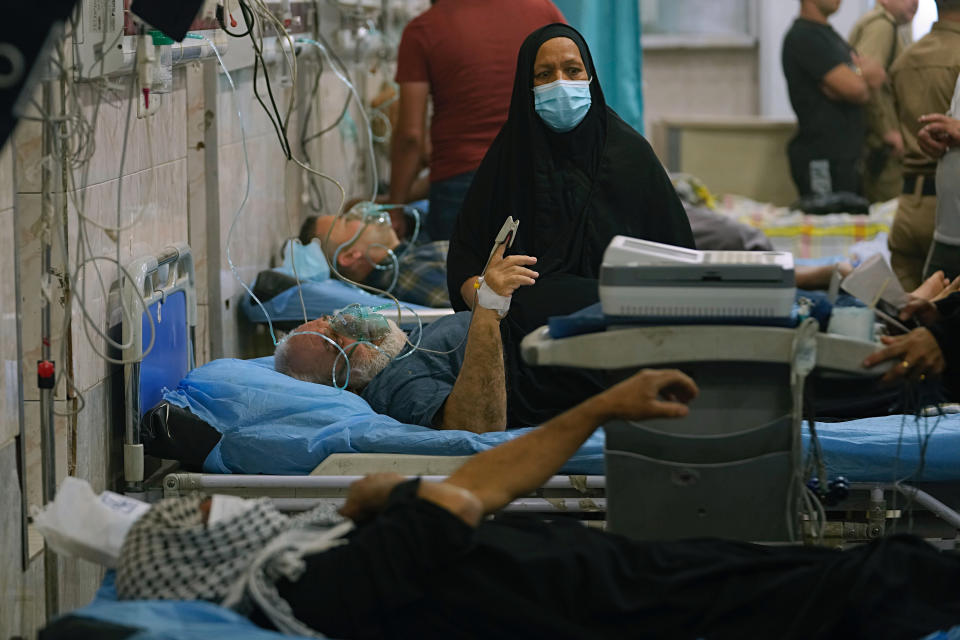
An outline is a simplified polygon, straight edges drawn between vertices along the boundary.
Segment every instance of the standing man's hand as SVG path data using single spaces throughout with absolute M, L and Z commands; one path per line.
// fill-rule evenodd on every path
M 934 158 L 939 158 L 947 152 L 951 147 L 960 145 L 960 121 L 941 114 L 929 114 L 922 116 L 919 120 L 924 126 L 918 134 L 918 142 L 925 153 Z
M 883 86 L 887 79 L 887 75 L 883 66 L 878 62 L 869 57 L 859 55 L 854 53 L 853 56 L 853 61 L 860 69 L 864 80 L 870 88 L 876 90 Z
M 896 157 L 902 157 L 905 151 L 904 142 L 901 132 L 897 129 L 892 129 L 884 133 L 883 138 L 884 143 L 890 147 Z
M 914 297 L 902 308 L 899 314 L 899 320 L 904 321 L 915 319 L 925 326 L 929 326 L 940 320 L 940 315 L 936 306 L 931 301 L 922 298 Z

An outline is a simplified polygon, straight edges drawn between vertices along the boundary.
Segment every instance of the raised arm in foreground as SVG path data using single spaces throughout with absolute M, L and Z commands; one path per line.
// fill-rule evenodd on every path
M 472 526 L 476 525 L 484 515 L 499 510 L 517 497 L 535 490 L 556 473 L 600 424 L 615 418 L 638 420 L 666 417 L 683 417 L 689 412 L 686 405 L 699 393 L 695 383 L 682 372 L 674 370 L 643 370 L 617 385 L 553 419 L 529 433 L 473 457 L 442 483 L 420 483 L 419 496 L 446 509 Z M 405 478 L 397 474 L 377 474 L 355 484 L 341 513 L 349 518 L 361 519 L 377 512 L 382 506 L 393 487 Z

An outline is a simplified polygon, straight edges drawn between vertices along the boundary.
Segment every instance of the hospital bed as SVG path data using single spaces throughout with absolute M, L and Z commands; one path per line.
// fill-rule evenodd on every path
M 763 231 L 777 251 L 790 251 L 798 261 L 808 260 L 807 264 L 827 263 L 857 257 L 862 260 L 877 252 L 888 254 L 886 247 L 886 237 L 889 232 L 897 206 L 897 201 L 873 204 L 868 215 L 849 214 L 810 215 L 784 207 L 759 202 L 740 196 L 726 195 L 718 202 L 717 211 Z
M 794 362 L 796 331 L 777 327 L 622 327 L 555 339 L 547 326 L 530 335 L 522 345 L 530 363 L 631 368 L 656 364 L 695 368 L 704 391 L 699 401 L 712 406 L 721 399 L 745 411 L 750 409 L 729 372 L 724 376 L 710 367 L 713 361 L 732 361 L 737 373 L 750 373 L 739 363 L 756 362 L 782 370 Z M 181 369 L 190 364 L 190 341 L 161 336 L 167 331 L 190 337 L 189 284 L 189 250 L 180 245 L 142 263 L 141 291 L 153 291 L 147 303 L 158 328 L 157 345 L 139 366 L 128 365 L 124 378 L 136 384 L 128 397 L 128 424 L 138 425 L 148 399 L 164 395 L 220 426 L 258 406 L 263 398 L 253 397 L 243 406 L 238 399 L 259 389 L 275 374 L 267 361 L 242 362 L 236 376 L 249 378 L 247 388 L 237 384 L 236 397 L 210 398 L 208 382 L 226 379 L 233 362 L 219 360 L 194 370 L 179 380 Z M 842 513 L 858 511 L 867 515 L 866 523 L 839 521 L 838 541 L 875 537 L 906 511 L 873 499 L 878 488 L 889 494 L 890 465 L 897 442 L 891 437 L 906 418 L 894 417 L 817 425 L 830 476 L 842 471 L 852 479 L 851 489 L 866 491 L 867 499 L 853 495 L 836 507 Z M 164 492 L 173 495 L 195 490 L 244 493 L 250 484 L 256 494 L 304 502 L 287 506 L 303 509 L 316 500 L 295 492 L 326 492 L 327 499 L 338 499 L 351 475 L 387 468 L 410 474 L 445 475 L 464 458 L 427 455 L 422 452 L 405 455 L 327 453 L 313 475 L 240 477 L 221 474 L 176 474 L 165 477 Z M 136 638 L 176 638 L 183 640 L 217 637 L 264 640 L 282 637 L 257 627 L 237 613 L 206 602 L 146 601 L 118 602 L 110 572 L 93 603 L 72 613 L 96 626 L 100 622 L 144 629 Z M 653 529 L 667 536 L 684 518 L 684 500 L 666 517 L 659 513 L 652 523 L 636 522 L 623 509 L 624 500 L 652 497 L 657 480 L 645 472 L 651 486 L 635 486 L 630 465 L 608 459 L 604 478 L 602 452 L 636 454 L 631 437 L 638 425 L 608 425 L 608 440 L 598 433 L 578 454 L 585 473 L 554 477 L 541 491 L 577 490 L 599 497 L 586 500 L 599 509 L 609 505 L 610 526 L 646 538 Z M 960 417 L 944 417 L 927 456 L 923 478 L 934 481 L 939 491 L 920 492 L 901 482 L 898 489 L 940 517 L 942 538 L 954 543 L 960 524 L 955 514 L 960 476 Z M 850 360 L 859 361 L 870 346 L 834 336 L 819 334 L 812 337 L 815 363 L 823 371 L 851 373 Z M 658 422 L 646 423 L 643 457 L 669 467 L 671 462 L 656 457 L 677 444 L 668 438 L 683 433 L 696 437 L 696 425 L 689 421 L 674 421 L 672 430 L 660 429 Z M 794 406 L 774 392 L 748 420 L 784 432 L 778 420 L 764 420 Z M 785 438 L 772 438 L 777 454 L 794 460 L 809 441 L 805 433 L 798 444 L 794 419 L 790 419 Z M 352 431 L 352 425 L 340 425 L 341 441 L 371 447 L 378 429 Z M 218 453 L 206 459 L 228 467 L 239 463 L 230 444 L 220 439 Z M 750 503 L 721 505 L 728 515 L 757 516 L 763 500 Z M 918 446 L 905 437 L 898 452 L 904 468 L 917 464 Z M 216 417 L 205 413 L 204 399 L 211 404 L 236 405 L 236 413 Z M 298 404 L 309 389 L 291 378 L 288 403 Z M 480 437 L 456 444 L 465 452 L 494 445 Z M 683 467 L 732 467 L 726 462 L 683 462 Z M 762 468 L 747 469 L 760 484 L 771 479 Z M 930 635 L 925 640 L 960 637 L 960 629 Z M 744 448 L 718 446 L 707 452 L 742 454 Z M 707 520 L 714 531 L 723 525 L 709 512 L 694 517 Z M 413 440 L 421 446 L 428 432 L 412 428 Z M 541 511 L 543 506 L 520 503 L 515 508 Z M 137 455 L 138 443 L 127 443 L 123 451 Z M 138 323 L 142 337 L 148 335 L 149 321 Z M 245 439 L 256 444 L 262 432 L 254 432 Z M 183 306 L 173 302 L 183 290 Z M 348 415 L 347 421 L 363 422 L 357 415 Z M 142 464 L 126 464 L 126 470 L 135 469 Z M 557 499 L 544 493 L 544 503 Z M 704 475 L 705 482 L 722 482 Z M 274 410 L 261 406 L 262 415 Z M 260 459 L 272 457 L 261 450 Z M 407 425 L 395 425 L 403 433 Z
M 340 502 L 351 482 L 366 474 L 390 470 L 408 475 L 443 476 L 457 468 L 466 457 L 519 435 L 520 431 L 479 435 L 461 431 L 439 431 L 405 424 L 377 414 L 356 394 L 292 379 L 273 370 L 272 358 L 250 361 L 222 359 L 194 370 L 193 339 L 196 323 L 196 303 L 192 255 L 187 244 L 178 244 L 131 262 L 118 290 L 126 309 L 134 311 L 134 321 L 119 322 L 123 340 L 124 376 L 124 480 L 126 493 L 140 497 L 176 496 L 195 491 L 271 497 L 285 510 L 307 509 L 322 500 Z M 213 447 L 204 456 L 205 468 L 217 473 L 164 473 L 170 467 L 155 460 L 162 476 L 145 483 L 145 447 L 141 437 L 153 419 L 169 412 L 170 403 L 153 412 L 165 397 L 175 406 L 188 407 L 221 430 L 204 429 L 202 420 L 193 420 L 186 438 L 190 446 Z M 516 501 L 511 510 L 587 513 L 603 512 L 602 479 L 588 477 L 589 471 L 600 469 L 600 445 L 595 442 L 567 465 L 568 473 L 553 479 L 536 495 Z M 303 422 L 269 421 L 278 411 L 289 416 L 298 405 Z M 215 414 L 226 406 L 237 412 L 217 422 Z M 160 429 L 169 437 L 171 425 L 160 420 Z M 141 296 L 147 312 L 139 314 Z
M 190 347 L 164 338 L 164 331 L 190 336 L 189 306 L 174 308 L 174 294 L 159 287 L 153 275 L 147 288 L 158 289 L 150 311 L 158 322 L 158 346 L 131 376 L 138 380 L 138 395 L 129 404 L 126 453 L 141 455 L 140 419 L 162 399 L 197 418 L 184 428 L 209 430 L 196 474 L 180 470 L 157 479 L 162 495 L 174 496 L 196 491 L 270 496 L 286 509 L 305 509 L 322 500 L 342 500 L 345 490 L 356 477 L 386 469 L 409 475 L 445 476 L 468 456 L 516 436 L 523 430 L 481 435 L 405 425 L 374 413 L 359 396 L 289 378 L 274 371 L 270 359 L 248 361 L 218 360 L 188 372 Z M 732 352 L 719 354 L 735 361 L 766 357 L 755 339 L 770 334 L 770 347 L 782 358 L 794 334 L 790 328 L 702 327 L 628 329 L 553 340 L 542 330 L 529 337 L 525 349 L 535 364 L 549 364 L 563 358 L 582 364 L 586 352 L 605 367 L 623 370 L 655 364 L 683 363 L 685 356 L 669 351 L 680 346 L 704 354 L 723 346 Z M 898 447 L 901 469 L 915 468 L 920 456 L 914 437 L 899 440 L 905 418 L 896 417 L 817 425 L 830 476 L 844 475 L 853 483 L 890 483 Z M 514 509 L 580 513 L 602 518 L 609 495 L 610 472 L 604 477 L 604 433 L 596 433 L 563 470 L 538 493 L 515 503 Z M 924 480 L 950 484 L 960 483 L 960 471 L 955 452 L 960 450 L 960 416 L 941 418 L 934 446 L 927 451 Z M 826 368 L 849 368 L 849 362 L 859 363 L 872 347 L 821 334 L 817 335 L 819 364 Z M 159 423 L 160 434 L 178 436 L 175 426 Z M 790 456 L 797 457 L 796 434 L 790 431 Z M 128 488 L 138 490 L 142 477 L 128 477 Z M 158 357 L 164 349 L 171 349 L 177 357 Z M 633 349 L 624 349 L 628 337 L 637 340 Z M 734 353 L 740 343 L 754 350 Z M 148 323 L 141 323 L 141 338 L 147 336 Z M 141 462 L 124 466 L 129 470 L 143 467 Z M 914 495 L 914 504 L 926 499 L 922 493 Z M 944 501 L 954 508 L 958 503 L 948 497 Z M 164 262 L 146 259 L 147 267 Z M 155 306 L 166 300 L 162 313 Z M 805 447 L 810 435 L 801 435 Z M 852 350 L 844 357 L 839 349 Z M 188 255 L 185 246 L 177 254 Z

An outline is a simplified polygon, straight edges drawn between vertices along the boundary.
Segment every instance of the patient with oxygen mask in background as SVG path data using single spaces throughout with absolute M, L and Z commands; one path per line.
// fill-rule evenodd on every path
M 333 272 L 345 279 L 389 293 L 404 302 L 433 307 L 450 307 L 446 283 L 447 241 L 419 242 L 419 218 L 410 209 L 413 221 L 406 226 L 414 231 L 409 238 L 400 239 L 391 226 L 390 207 L 366 202 L 356 202 L 348 205 L 346 214 L 339 216 L 330 215 L 308 217 L 301 226 L 299 237 L 301 243 L 306 246 L 315 239 L 319 239 L 329 263 L 334 266 Z

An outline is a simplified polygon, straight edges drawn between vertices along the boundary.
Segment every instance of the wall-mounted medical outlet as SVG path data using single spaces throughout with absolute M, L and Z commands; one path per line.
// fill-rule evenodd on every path
M 114 74 L 124 67 L 124 0 L 83 0 L 76 14 L 75 47 L 77 76 L 82 79 L 88 79 Z

